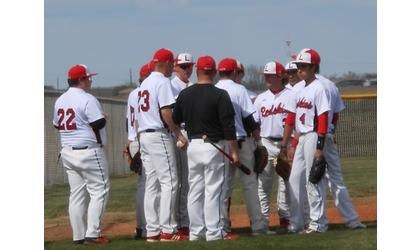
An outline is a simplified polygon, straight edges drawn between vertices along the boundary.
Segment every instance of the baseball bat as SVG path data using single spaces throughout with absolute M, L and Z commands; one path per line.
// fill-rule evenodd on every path
M 228 158 L 231 163 L 233 162 L 233 158 L 227 153 L 222 149 L 214 143 L 208 139 L 209 138 L 205 135 L 202 136 L 202 137 L 205 142 L 208 142 L 213 146 L 226 157 Z M 239 167 L 240 170 L 246 174 L 249 175 L 251 174 L 251 171 L 247 167 L 242 164 Z

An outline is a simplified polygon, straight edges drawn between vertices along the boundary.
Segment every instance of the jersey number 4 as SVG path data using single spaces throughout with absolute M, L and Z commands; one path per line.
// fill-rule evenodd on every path
M 70 108 L 65 111 L 65 110 L 61 108 L 57 110 L 58 118 L 58 126 L 59 130 L 73 130 L 77 129 L 77 124 L 73 121 L 75 117 L 75 113 L 73 109 L 71 108 Z M 66 119 L 65 124 L 64 121 L 65 117 Z
M 139 112 L 141 111 L 145 112 L 149 111 L 150 107 L 149 99 L 150 95 L 148 90 L 142 90 L 144 91 L 139 91 L 138 94 Z M 140 100 L 142 99 L 144 100 L 142 104 L 140 106 Z
M 304 126 L 305 123 L 305 113 L 301 115 L 299 119 Z

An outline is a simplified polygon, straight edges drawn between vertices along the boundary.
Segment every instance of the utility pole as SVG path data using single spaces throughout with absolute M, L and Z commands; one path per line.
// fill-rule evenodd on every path
M 56 82 L 56 89 L 59 90 L 59 77 L 57 77 Z
M 292 41 L 290 40 L 286 40 L 287 50 L 287 61 L 291 60 L 291 45 Z
M 130 66 L 129 70 L 130 78 L 130 86 L 133 86 L 132 75 L 132 70 Z

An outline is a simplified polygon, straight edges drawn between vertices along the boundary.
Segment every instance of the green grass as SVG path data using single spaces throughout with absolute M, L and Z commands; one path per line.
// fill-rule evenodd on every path
M 198 250 L 213 249 L 224 250 L 267 249 L 340 249 L 346 250 L 365 249 L 376 249 L 377 243 L 376 232 L 377 234 L 376 222 L 368 223 L 368 228 L 364 230 L 350 230 L 346 229 L 341 225 L 333 225 L 327 232 L 322 234 L 300 235 L 295 234 L 277 235 L 253 237 L 249 234 L 244 232 L 248 229 L 239 230 L 241 238 L 234 241 L 224 241 L 204 242 L 206 241 L 190 242 L 162 243 L 147 243 L 143 241 L 136 241 L 131 236 L 110 238 L 112 242 L 108 245 L 102 246 L 92 246 L 88 249 L 111 249 L 115 250 L 124 249 L 162 249 L 175 250 L 179 249 L 190 250 Z M 70 240 L 62 241 L 49 241 L 44 243 L 46 249 L 86 249 L 86 246 L 74 246 Z
M 376 196 L 376 177 L 377 173 L 376 164 L 376 158 L 352 158 L 350 159 L 342 159 L 343 173 L 346 184 L 350 192 L 352 198 L 361 197 Z M 108 212 L 135 212 L 134 202 L 136 189 L 137 175 L 131 175 L 126 177 L 115 177 L 111 178 L 110 196 L 106 210 Z M 69 189 L 68 185 L 53 185 L 44 189 L 44 215 L 45 219 L 51 219 L 67 215 L 68 199 L 68 195 Z M 244 200 L 240 182 L 238 178 L 236 179 L 232 199 L 232 204 L 236 205 L 240 204 L 244 204 Z M 276 199 L 277 185 L 278 181 L 274 181 L 273 190 L 270 198 L 274 205 Z

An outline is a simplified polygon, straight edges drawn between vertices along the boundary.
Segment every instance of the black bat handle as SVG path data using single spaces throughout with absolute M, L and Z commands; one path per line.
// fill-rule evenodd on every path
M 239 169 L 247 175 L 250 175 L 251 173 L 250 169 L 245 166 L 242 164 L 239 166 Z

